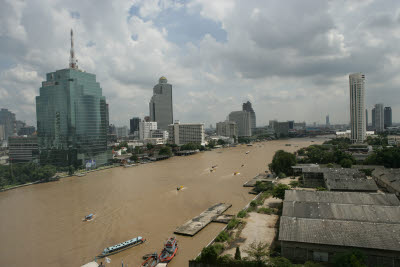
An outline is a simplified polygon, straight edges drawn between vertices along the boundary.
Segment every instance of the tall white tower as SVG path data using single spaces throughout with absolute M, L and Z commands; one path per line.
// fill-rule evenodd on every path
M 366 131 L 365 101 L 365 75 L 361 73 L 355 73 L 349 75 L 350 100 L 350 112 L 351 134 L 351 139 L 352 143 L 363 143 L 365 139 Z

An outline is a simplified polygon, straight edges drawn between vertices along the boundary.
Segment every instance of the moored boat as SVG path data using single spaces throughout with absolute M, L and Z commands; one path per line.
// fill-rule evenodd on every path
M 145 239 L 144 239 L 140 236 L 137 237 L 132 239 L 118 244 L 116 245 L 105 248 L 101 254 L 97 256 L 100 258 L 105 257 L 109 255 L 112 255 L 127 249 L 141 244 L 145 242 L 147 240 Z
M 153 267 L 157 265 L 159 261 L 158 260 L 158 256 L 156 252 L 152 254 L 147 257 L 146 260 L 139 266 L 148 267 Z
M 88 216 L 87 214 L 83 220 L 84 221 L 91 221 L 94 217 L 96 215 L 92 214 L 89 214 Z
M 178 249 L 177 241 L 175 237 L 170 237 L 164 245 L 164 248 L 160 254 L 158 258 L 159 258 L 159 262 L 169 263 L 176 254 Z

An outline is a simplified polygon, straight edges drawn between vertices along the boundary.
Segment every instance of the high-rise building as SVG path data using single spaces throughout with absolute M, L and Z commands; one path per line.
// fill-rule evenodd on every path
M 372 125 L 372 129 L 375 129 L 376 128 L 375 119 L 375 109 L 374 107 L 371 111 L 371 115 Z
M 18 132 L 19 137 L 20 136 L 27 135 L 32 135 L 35 131 L 36 130 L 34 126 L 24 126 L 26 127 L 22 127 Z
M 230 121 L 232 121 L 236 123 L 238 131 L 238 136 L 251 136 L 252 134 L 250 113 L 246 111 L 234 111 L 229 114 L 228 119 Z
M 383 104 L 375 104 L 375 128 L 376 132 L 383 132 L 384 130 L 384 113 Z
M 1 124 L 0 125 L 0 141 L 6 140 L 5 139 L 5 126 Z M 0 144 L 1 146 L 1 142 Z
M 391 107 L 385 107 L 384 110 L 384 126 L 385 128 L 393 126 L 392 125 L 392 111 Z
M 252 107 L 252 106 L 251 102 L 247 101 L 246 103 L 243 103 L 242 108 L 243 111 L 246 111 L 250 113 L 251 124 L 251 128 L 253 132 L 256 128 L 256 115 Z
M 223 122 L 218 122 L 216 125 L 216 134 L 220 136 L 224 136 L 232 138 L 237 137 L 238 137 L 238 131 L 237 127 L 236 122 L 230 121 L 225 121 Z
M 130 119 L 130 134 L 134 134 L 135 132 L 139 131 L 139 124 L 141 121 L 141 119 L 137 117 L 132 117 L 134 118 Z
M 365 114 L 366 118 L 366 127 L 368 127 L 369 120 L 368 119 L 368 109 L 365 109 L 365 112 L 366 116 Z
M 157 122 L 151 122 L 141 121 L 143 122 L 139 122 L 139 139 L 142 140 L 146 139 L 151 138 L 151 131 L 153 130 L 157 130 L 158 124 L 157 126 Z
M 127 126 L 121 126 L 123 127 L 118 127 L 116 128 L 117 138 L 122 138 L 127 137 L 129 133 L 128 128 Z
M 102 165 L 107 163 L 111 157 L 111 152 L 107 148 L 107 111 L 106 100 L 102 93 L 102 89 L 97 81 L 95 75 L 83 71 L 78 68 L 74 54 L 73 41 L 73 33 L 71 29 L 71 53 L 69 68 L 55 71 L 47 74 L 40 90 L 40 95 L 36 97 L 37 131 L 40 156 L 40 160 L 42 164 L 50 163 L 56 165 L 84 165 L 90 162 L 91 166 L 96 165 Z
M 330 124 L 329 115 L 326 115 L 326 127 L 330 127 Z
M 175 122 L 174 124 L 169 125 L 169 130 L 168 128 L 169 136 L 169 143 L 175 144 L 181 146 L 179 145 L 184 145 L 190 143 L 198 144 L 201 145 L 205 145 L 205 139 L 204 124 L 198 124 L 190 123 L 180 124 L 179 122 Z
M 5 132 L 4 139 L 7 140 L 9 136 L 10 137 L 16 135 L 16 128 L 15 130 L 16 124 L 16 119 L 15 114 L 11 112 L 7 109 L 1 109 L 0 112 L 0 124 L 3 125 L 4 125 L 4 134 Z
M 365 138 L 366 133 L 365 108 L 365 75 L 361 73 L 355 73 L 349 75 L 350 100 L 350 115 L 351 135 L 351 139 L 352 143 L 363 143 Z
M 149 104 L 150 114 L 150 120 L 157 123 L 158 128 L 162 130 L 167 130 L 169 125 L 173 123 L 173 115 L 172 92 L 172 85 L 168 83 L 167 79 L 165 77 L 161 77 L 158 84 L 154 86 L 153 91 L 153 95 L 151 99 Z

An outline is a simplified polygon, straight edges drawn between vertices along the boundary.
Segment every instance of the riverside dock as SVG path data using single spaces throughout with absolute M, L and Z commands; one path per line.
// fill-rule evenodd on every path
M 212 206 L 203 212 L 198 216 L 188 221 L 182 225 L 177 228 L 174 233 L 177 234 L 190 236 L 194 236 L 196 234 L 205 227 L 211 222 L 214 221 L 218 221 L 218 217 L 229 208 L 233 205 L 229 204 L 223 203 L 219 203 Z
M 254 187 L 257 181 L 266 182 L 272 182 L 273 180 L 273 178 L 269 177 L 265 174 L 259 174 L 253 178 L 245 183 L 244 182 L 243 187 Z

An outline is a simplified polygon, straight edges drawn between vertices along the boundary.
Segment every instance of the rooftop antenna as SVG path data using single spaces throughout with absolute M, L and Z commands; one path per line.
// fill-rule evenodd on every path
M 71 28 L 71 44 L 70 55 L 70 59 L 69 68 L 72 69 L 78 69 L 77 62 L 79 60 L 75 59 L 74 48 L 73 35 L 73 31 Z

